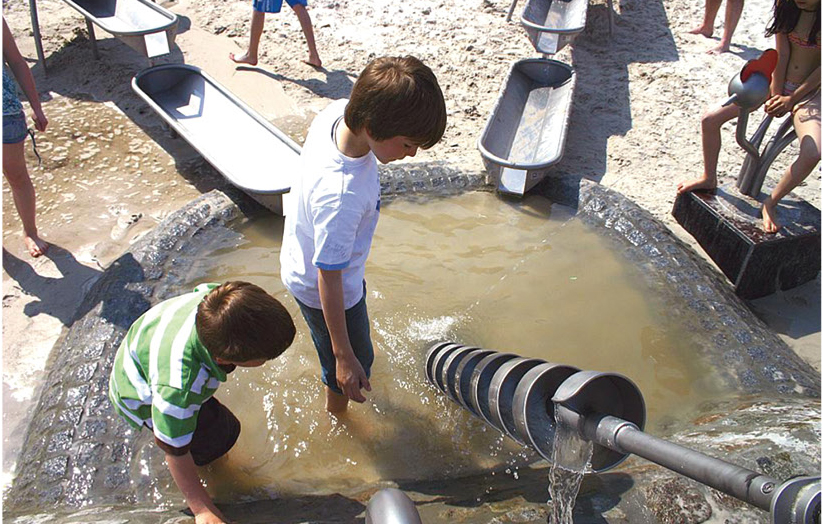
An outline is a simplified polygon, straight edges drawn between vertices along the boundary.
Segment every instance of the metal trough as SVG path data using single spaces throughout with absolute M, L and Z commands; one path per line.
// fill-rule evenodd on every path
M 84 16 L 92 45 L 95 58 L 99 58 L 93 24 L 98 26 L 148 58 L 158 57 L 169 53 L 174 41 L 178 19 L 175 14 L 148 0 L 63 0 Z
M 132 87 L 163 119 L 175 131 L 189 143 L 230 182 L 275 213 L 283 214 L 282 195 L 290 190 L 291 178 L 299 169 L 300 146 L 197 67 L 179 64 L 167 64 L 149 68 L 136 75 L 132 81 Z
M 541 58 L 522 60 L 514 63 L 505 81 L 504 86 L 478 141 L 478 147 L 488 170 L 497 179 L 497 187 L 500 192 L 522 195 L 542 179 L 546 169 L 560 161 L 564 152 L 567 127 L 569 122 L 576 77 L 571 65 L 550 59 Z
M 544 54 L 555 54 L 582 32 L 586 26 L 588 0 L 528 0 L 521 16 L 521 21 L 532 44 L 537 51 Z

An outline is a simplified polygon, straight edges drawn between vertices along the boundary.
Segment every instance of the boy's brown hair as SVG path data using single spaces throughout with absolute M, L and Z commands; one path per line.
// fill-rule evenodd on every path
M 270 360 L 279 356 L 292 344 L 296 330 L 291 316 L 281 303 L 258 286 L 247 282 L 234 281 L 224 283 L 207 294 L 199 305 L 196 316 L 196 327 L 198 338 L 214 357 L 233 362 L 246 362 L 259 359 Z
M 374 140 L 381 141 L 398 136 L 406 137 L 423 149 L 429 149 L 443 137 L 447 118 L 444 98 L 433 71 L 413 56 L 402 57 L 384 57 L 373 60 L 364 69 L 355 83 L 345 113 L 345 125 L 355 133 L 365 129 Z

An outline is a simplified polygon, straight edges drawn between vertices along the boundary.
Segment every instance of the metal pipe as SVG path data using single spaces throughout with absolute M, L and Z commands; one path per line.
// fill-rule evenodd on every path
M 35 46 L 39 62 L 43 68 L 43 72 L 47 74 L 47 68 L 45 60 L 39 24 L 39 20 L 36 0 L 29 0 L 30 8 L 30 13 L 33 35 L 35 43 Z
M 737 122 L 736 136 L 736 140 L 739 145 L 758 162 L 759 158 L 759 152 L 747 138 L 746 133 L 747 124 L 749 113 L 747 109 L 740 107 L 740 110 Z
M 747 120 L 747 112 L 745 121 L 739 120 L 737 124 L 737 140 L 742 147 L 746 149 L 749 153 L 746 157 L 737 179 L 737 187 L 742 194 L 755 198 L 758 194 L 761 188 L 767 168 L 762 169 L 764 163 L 763 154 L 759 154 L 759 148 L 772 121 L 773 117 L 769 115 L 764 118 L 750 140 L 751 141 L 739 142 L 740 133 L 744 137 L 746 132 Z M 753 148 L 756 153 L 754 157 L 746 147 L 746 144 Z M 767 145 L 765 151 L 769 150 Z
M 776 480 L 767 476 L 644 433 L 631 423 L 613 416 L 593 414 L 583 417 L 581 428 L 583 437 L 604 446 L 613 448 L 624 453 L 632 453 L 746 502 L 766 511 L 770 510 L 772 498 L 777 484 Z

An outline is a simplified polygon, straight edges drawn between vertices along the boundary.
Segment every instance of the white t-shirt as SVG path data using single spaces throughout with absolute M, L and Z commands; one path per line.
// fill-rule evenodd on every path
M 338 150 L 333 136 L 336 123 L 342 118 L 348 100 L 343 99 L 334 102 L 316 116 L 310 127 L 301 155 L 302 169 L 291 185 L 291 196 L 286 214 L 282 247 L 280 258 L 282 280 L 287 289 L 301 302 L 316 309 L 321 309 L 318 285 L 318 268 L 325 270 L 342 270 L 345 310 L 353 307 L 362 298 L 365 264 L 379 216 L 380 202 L 380 185 L 376 159 L 372 152 L 358 158 L 347 157 Z

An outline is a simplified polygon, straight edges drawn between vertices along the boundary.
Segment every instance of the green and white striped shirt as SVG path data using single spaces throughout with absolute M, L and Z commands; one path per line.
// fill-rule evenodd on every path
M 184 447 L 191 443 L 201 405 L 211 397 L 226 378 L 226 372 L 215 362 L 207 349 L 198 339 L 195 324 L 196 309 L 205 295 L 220 284 L 201 284 L 192 292 L 159 303 L 144 314 L 131 326 L 117 352 L 109 382 L 109 397 L 117 412 L 136 428 L 149 427 L 159 441 L 176 448 Z

